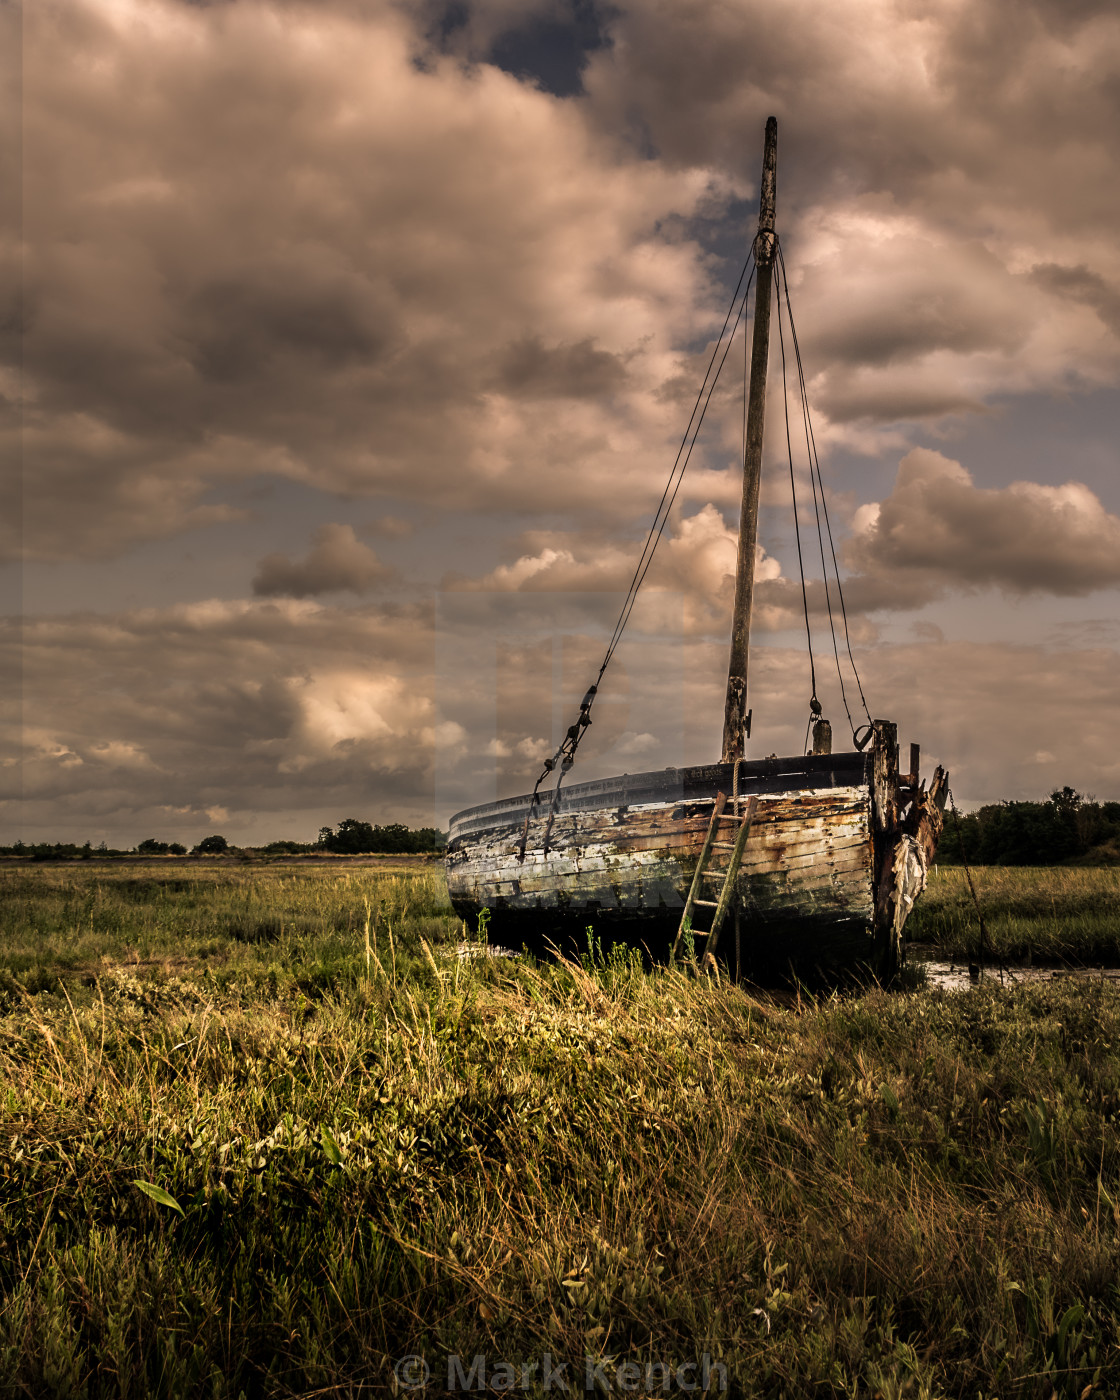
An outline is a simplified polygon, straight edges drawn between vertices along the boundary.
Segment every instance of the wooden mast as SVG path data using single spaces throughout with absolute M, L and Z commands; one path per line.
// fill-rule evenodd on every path
M 744 755 L 747 712 L 748 653 L 755 566 L 770 322 L 776 198 L 776 118 L 771 116 L 766 123 L 758 231 L 755 244 L 756 290 L 744 470 L 731 649 L 725 707 L 722 762 L 733 762 Z

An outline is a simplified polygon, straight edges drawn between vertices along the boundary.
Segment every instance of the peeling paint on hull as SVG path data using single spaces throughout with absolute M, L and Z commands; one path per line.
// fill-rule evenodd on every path
M 912 817 L 900 826 L 897 765 L 884 781 L 872 772 L 872 755 L 854 753 L 753 761 L 739 766 L 719 765 L 624 776 L 567 788 L 549 830 L 546 807 L 532 810 L 527 796 L 466 810 L 452 819 L 446 863 L 449 890 L 456 912 L 469 923 L 489 909 L 493 934 L 516 945 L 537 935 L 580 934 L 589 923 L 599 935 L 659 946 L 676 931 L 719 791 L 757 797 L 758 805 L 735 886 L 734 900 L 747 957 L 768 956 L 774 962 L 888 966 L 897 957 L 903 922 L 922 886 L 940 827 L 940 807 L 915 785 L 905 803 Z M 880 814 L 893 803 L 896 811 L 886 827 Z
M 505 824 L 448 849 L 447 870 L 453 905 L 466 918 L 487 906 L 495 917 L 504 911 L 601 911 L 682 910 L 712 813 L 713 800 L 648 804 L 559 815 L 554 823 L 548 852 L 530 846 L 520 861 L 521 824 Z M 846 788 L 761 798 L 736 885 L 737 902 L 760 924 L 800 917 L 870 923 L 873 911 L 870 799 L 867 788 Z

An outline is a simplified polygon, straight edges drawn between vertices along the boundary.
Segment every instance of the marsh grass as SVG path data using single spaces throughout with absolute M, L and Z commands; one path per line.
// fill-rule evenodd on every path
M 778 1002 L 590 947 L 581 964 L 455 958 L 461 927 L 442 906 L 438 874 L 428 871 L 298 890 L 277 873 L 276 918 L 322 918 L 318 931 L 257 943 L 220 934 L 246 895 L 214 881 L 215 912 L 197 890 L 169 891 L 197 921 L 177 945 L 158 896 L 136 900 L 134 922 L 86 943 L 78 970 L 51 964 L 41 942 L 27 971 L 44 984 L 33 992 L 10 963 L 0 1035 L 0 1387 L 30 1396 L 346 1396 L 387 1392 L 395 1357 L 423 1353 L 441 1390 L 449 1354 L 518 1363 L 543 1357 L 583 1359 L 679 1364 L 708 1354 L 725 1366 L 733 1395 L 1115 1396 L 1120 1372 L 1120 996 L 1106 983 L 855 997 Z M 119 951 L 148 946 L 149 960 L 130 965 Z
M 984 918 L 991 955 L 1011 962 L 1034 961 L 1120 965 L 1120 870 L 1112 868 L 1033 867 L 974 867 L 972 874 Z M 934 944 L 948 957 L 975 957 L 979 949 L 979 921 L 962 868 L 934 866 L 926 890 L 907 923 L 906 934 L 911 941 Z
M 368 916 L 375 936 L 395 923 L 416 952 L 420 936 L 438 939 L 459 924 L 453 919 L 441 866 L 383 861 L 340 872 L 336 865 L 247 866 L 193 862 L 105 867 L 22 865 L 0 867 L 0 967 L 29 987 L 44 988 L 68 973 L 93 977 L 117 965 L 161 967 L 164 971 L 206 970 L 212 981 L 302 978 L 314 986 L 352 980 L 364 964 L 363 930 Z

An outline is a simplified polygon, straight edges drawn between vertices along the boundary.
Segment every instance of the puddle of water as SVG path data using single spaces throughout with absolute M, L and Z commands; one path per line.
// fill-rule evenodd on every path
M 1048 981 L 1058 979 L 1101 980 L 1120 981 L 1120 968 L 1071 968 L 1036 966 L 987 966 L 981 969 L 967 961 L 951 961 L 939 957 L 934 949 L 917 945 L 908 945 L 906 952 L 907 959 L 925 971 L 927 987 L 956 991 L 983 984 L 1009 986 L 1029 982 Z

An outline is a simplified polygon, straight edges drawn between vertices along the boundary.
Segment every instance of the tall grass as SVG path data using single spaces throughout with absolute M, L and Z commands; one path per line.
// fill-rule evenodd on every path
M 150 890 L 127 929 L 105 928 L 69 969 L 18 928 L 6 937 L 37 959 L 22 974 L 10 960 L 0 1030 L 0 1386 L 20 1395 L 124 1396 L 361 1395 L 391 1390 L 395 1360 L 414 1351 L 430 1363 L 433 1392 L 445 1387 L 448 1355 L 518 1363 L 575 1358 L 580 1391 L 588 1355 L 610 1387 L 622 1362 L 675 1366 L 709 1355 L 735 1395 L 1117 1395 L 1120 1372 L 1120 996 L 1107 984 L 853 997 L 782 1004 L 617 955 L 552 966 L 453 956 L 462 928 L 441 908 L 438 878 L 427 872 L 335 888 L 276 873 L 276 919 L 322 918 L 317 928 L 255 942 L 219 932 L 249 902 L 246 928 L 269 915 L 268 887 L 163 892 L 196 922 L 172 958 L 174 920 Z
M 976 867 L 972 873 L 984 922 L 989 953 L 1009 961 L 1030 960 L 1120 964 L 1120 870 L 1109 868 L 1032 867 Z M 926 889 L 906 925 L 908 940 L 936 944 L 947 956 L 974 957 L 979 950 L 979 918 L 962 869 L 934 866 Z
M 212 981 L 275 979 L 296 974 L 323 984 L 357 975 L 362 931 L 369 910 L 375 929 L 394 925 L 416 951 L 419 937 L 442 938 L 457 930 L 440 865 L 408 865 L 383 862 L 340 873 L 335 867 L 202 865 L 190 862 L 91 869 L 83 866 L 0 866 L 0 965 L 32 987 L 47 986 L 64 974 L 81 974 L 88 979 L 119 963 L 156 967 L 168 974 L 178 967 L 206 968 Z

